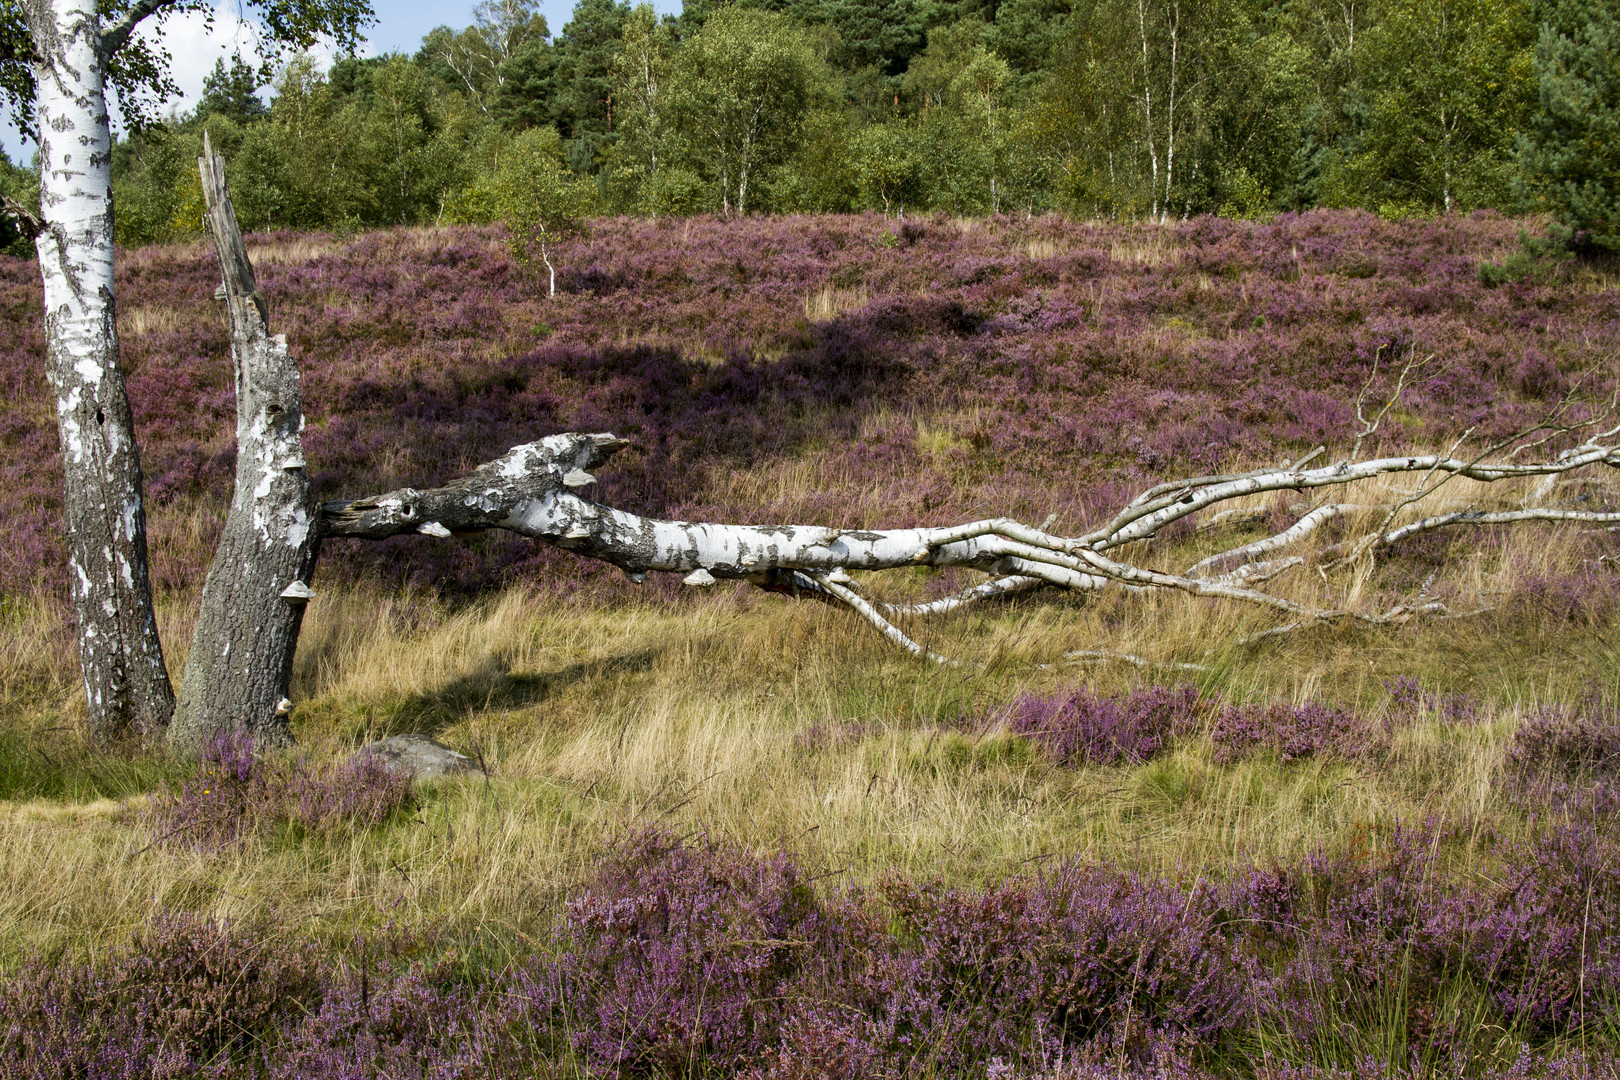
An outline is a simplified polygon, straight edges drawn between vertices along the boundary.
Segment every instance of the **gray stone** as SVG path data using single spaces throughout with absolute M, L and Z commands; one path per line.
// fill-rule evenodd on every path
M 409 733 L 395 736 L 368 744 L 359 751 L 359 755 L 372 755 L 381 759 L 389 769 L 410 775 L 418 780 L 433 779 L 448 775 L 475 770 L 479 767 L 477 762 L 419 733 Z

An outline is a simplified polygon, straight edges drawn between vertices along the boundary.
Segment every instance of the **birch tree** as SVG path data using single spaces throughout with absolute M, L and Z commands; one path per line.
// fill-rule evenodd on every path
M 492 102 L 503 89 L 507 64 L 526 46 L 543 43 L 550 37 L 548 25 L 535 0 L 482 0 L 473 10 L 473 24 L 459 32 L 440 25 L 424 38 L 424 49 L 465 91 L 468 97 L 483 114 L 490 115 Z
M 547 269 L 549 298 L 556 295 L 556 271 L 552 259 L 553 250 L 560 241 L 588 233 L 588 217 L 594 204 L 595 186 L 589 179 L 576 179 L 568 175 L 563 163 L 561 140 L 556 130 L 548 127 L 521 132 L 505 153 L 495 184 L 495 200 L 498 213 L 508 228 L 512 253 L 521 264 L 532 268 L 536 259 Z
M 800 125 L 827 80 L 823 66 L 788 18 L 769 12 L 730 6 L 717 10 L 679 52 L 668 91 L 667 120 L 674 129 L 686 157 L 716 182 L 723 213 L 746 214 L 750 187 L 763 169 L 782 159 L 792 147 Z
M 1484 205 L 1507 205 L 1513 172 L 1515 135 L 1529 118 L 1536 94 L 1531 49 L 1535 35 L 1527 4 L 1519 0 L 1394 0 L 1377 26 L 1364 34 L 1366 61 L 1360 76 L 1371 83 L 1362 90 L 1367 116 L 1365 127 L 1338 160 L 1339 191 L 1329 193 L 1332 201 L 1401 209 L 1465 210 Z
M 664 99 L 675 42 L 672 29 L 659 19 L 652 5 L 643 3 L 635 7 L 625 22 L 615 73 L 620 112 L 621 161 L 648 177 L 658 172 L 660 142 L 665 136 Z
M 1069 535 L 1010 518 L 893 529 L 660 520 L 594 501 L 587 492 L 624 442 L 610 433 L 569 433 L 520 445 L 449 484 L 314 503 L 301 444 L 303 417 L 296 358 L 273 330 L 269 300 L 259 291 L 231 205 L 222 162 L 205 142 L 199 175 L 218 261 L 237 387 L 237 473 L 221 545 L 209 573 L 174 715 L 146 570 L 139 462 L 117 356 L 107 155 L 106 64 L 138 20 L 136 8 L 105 30 L 93 0 L 32 0 L 29 25 L 43 169 L 40 213 L 27 219 L 36 234 L 46 299 L 49 375 L 56 391 L 67 484 L 74 600 L 93 731 L 168 729 L 169 744 L 185 751 L 224 731 L 244 728 L 264 743 L 291 739 L 289 684 L 303 613 L 313 598 L 312 571 L 324 543 L 417 535 L 432 543 L 487 529 L 505 529 L 620 568 L 634 581 L 670 572 L 694 589 L 729 580 L 844 607 L 896 646 L 928 662 L 954 664 L 908 634 L 907 624 L 1008 595 L 1047 589 L 1143 596 L 1171 592 L 1209 602 L 1244 605 L 1270 616 L 1275 624 L 1245 640 L 1257 641 L 1327 622 L 1394 628 L 1414 619 L 1467 616 L 1424 592 L 1385 608 L 1373 607 L 1361 587 L 1373 562 L 1404 540 L 1435 530 L 1561 522 L 1620 526 L 1620 513 L 1557 505 L 1556 490 L 1583 470 L 1620 469 L 1620 428 L 1614 406 L 1562 400 L 1538 423 L 1492 444 L 1365 458 L 1360 449 L 1398 401 L 1407 374 L 1336 461 L 1322 447 L 1294 462 L 1228 474 L 1175 479 L 1147 487 L 1105 519 Z M 1311 500 L 1293 523 L 1259 539 L 1232 545 L 1183 569 L 1169 565 L 1143 542 L 1194 517 L 1202 530 L 1267 518 L 1257 502 L 1285 491 Z M 959 567 L 984 575 L 956 595 L 914 605 L 885 604 L 853 575 L 919 567 Z M 1330 520 L 1344 526 L 1342 540 L 1315 552 L 1322 587 L 1285 596 L 1266 585 L 1306 563 L 1299 549 Z M 1470 492 L 1439 507 L 1430 499 L 1457 482 L 1471 482 Z
M 142 21 L 178 10 L 206 10 L 201 0 L 146 0 L 103 6 L 92 0 L 21 0 L 27 56 L 13 37 L 3 83 L 31 109 L 31 131 L 39 143 L 40 213 L 25 219 L 37 247 L 46 310 L 46 373 L 55 397 L 65 477 L 69 578 L 91 733 L 98 738 L 159 731 L 169 722 L 175 702 L 157 629 L 148 569 L 142 477 L 132 417 L 119 361 L 115 303 L 109 81 L 118 83 L 125 107 L 134 107 L 142 90 L 161 96 L 173 88 L 163 71 L 163 56 L 132 36 Z M 273 39 L 302 47 L 324 33 L 352 43 L 370 10 L 351 0 L 271 0 L 258 6 Z
M 887 641 L 929 663 L 959 664 L 919 643 L 901 625 L 995 598 L 1042 589 L 1148 595 L 1162 591 L 1255 607 L 1279 621 L 1247 640 L 1260 641 L 1325 622 L 1394 628 L 1416 619 L 1466 616 L 1425 593 L 1381 610 L 1367 607 L 1361 584 L 1381 553 L 1414 536 L 1442 529 L 1555 522 L 1620 525 L 1620 513 L 1542 505 L 1566 478 L 1587 469 L 1620 468 L 1620 431 L 1613 404 L 1591 408 L 1566 396 L 1542 421 L 1508 438 L 1462 453 L 1466 436 L 1444 452 L 1365 458 L 1359 452 L 1398 401 L 1412 364 L 1402 371 L 1393 394 L 1369 419 L 1365 390 L 1355 412 L 1361 422 L 1348 456 L 1321 464 L 1322 446 L 1294 462 L 1243 472 L 1168 481 L 1143 490 L 1101 524 L 1069 537 L 1006 517 L 953 525 L 880 530 L 659 520 L 590 500 L 596 471 L 628 443 L 610 433 L 567 433 L 524 444 L 441 488 L 409 488 L 312 506 L 302 472 L 296 363 L 280 337 L 272 337 L 221 176 L 221 161 L 202 162 L 208 219 L 223 266 L 239 391 L 237 488 L 224 544 L 212 570 L 187 670 L 186 689 L 212 675 L 216 689 L 206 709 L 186 709 L 171 730 L 170 743 L 188 750 L 226 727 L 246 727 L 262 740 L 288 740 L 293 703 L 283 697 L 293 662 L 303 607 L 313 596 L 307 578 L 323 542 L 416 535 L 438 539 L 501 528 L 619 567 L 635 583 L 654 572 L 681 574 L 685 585 L 701 589 L 727 579 L 843 607 L 871 624 Z M 1204 532 L 1235 519 L 1252 524 L 1268 512 L 1234 504 L 1287 491 L 1309 496 L 1314 502 L 1294 523 L 1262 538 L 1223 549 L 1182 570 L 1142 564 L 1142 542 L 1196 515 Z M 889 605 L 867 593 L 851 574 L 920 567 L 966 567 L 986 576 L 956 595 L 913 605 Z M 1297 549 L 1329 521 L 1347 524 L 1345 539 L 1316 555 L 1324 584 L 1330 568 L 1346 578 L 1338 602 L 1315 603 L 1267 591 L 1265 584 L 1306 563 Z M 1437 513 L 1423 504 L 1456 480 L 1520 487 L 1520 498 L 1493 510 L 1476 498 Z M 1557 442 L 1566 448 L 1550 458 L 1535 455 Z M 1356 496 L 1371 484 L 1374 500 Z

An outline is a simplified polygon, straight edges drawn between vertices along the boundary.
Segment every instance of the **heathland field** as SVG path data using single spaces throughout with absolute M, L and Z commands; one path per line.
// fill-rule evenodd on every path
M 293 682 L 295 752 L 255 758 L 242 745 L 216 745 L 199 768 L 141 747 L 86 746 L 66 589 L 55 413 L 43 375 L 40 282 L 31 262 L 0 261 L 0 1076 L 751 1076 L 765 1077 L 1358 1076 L 1614 1076 L 1620 1069 L 1620 532 L 1582 522 L 1440 529 L 1366 559 L 1337 559 L 1355 513 L 1322 528 L 1269 589 L 1300 601 L 1377 611 L 1438 600 L 1450 614 L 1394 625 L 1320 624 L 1255 638 L 1288 620 L 1254 605 L 1177 595 L 1032 593 L 903 626 L 958 667 L 912 659 L 847 611 L 724 582 L 706 589 L 621 572 L 514 536 L 326 545 Z M 1358 400 L 1391 407 L 1361 453 L 1448 451 L 1466 458 L 1553 415 L 1563 425 L 1598 419 L 1620 389 L 1620 281 L 1607 269 L 1518 258 L 1522 223 L 1495 215 L 1387 222 L 1356 212 L 1314 212 L 1258 224 L 1205 218 L 1163 228 L 1009 219 L 604 220 L 561 253 L 554 301 L 516 270 L 497 231 L 467 228 L 249 238 L 273 320 L 302 364 L 308 464 L 326 498 L 444 482 L 522 442 L 561 431 L 611 431 L 634 442 L 602 472 L 595 499 L 642 513 L 699 520 L 889 528 L 1006 515 L 1075 536 L 1159 481 L 1351 452 Z M 212 252 L 195 243 L 122 253 L 118 322 L 150 500 L 153 563 L 173 666 L 182 655 L 233 477 L 234 395 Z M 1194 518 L 1132 548 L 1134 562 L 1170 570 L 1291 525 L 1316 502 L 1289 490 L 1218 522 Z M 1601 465 L 1541 483 L 1449 484 L 1404 515 L 1469 508 L 1620 509 L 1620 477 Z M 352 754 L 366 740 L 422 731 L 478 759 L 483 771 L 412 788 Z M 889 600 L 940 598 L 976 576 L 921 567 L 858 583 Z M 1387 507 L 1416 479 L 1369 481 L 1343 498 Z M 1549 457 L 1620 418 L 1535 447 Z

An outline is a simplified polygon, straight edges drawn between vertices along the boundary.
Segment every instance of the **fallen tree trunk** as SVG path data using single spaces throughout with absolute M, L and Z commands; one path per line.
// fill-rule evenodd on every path
M 443 537 L 493 528 L 507 529 L 619 567 L 637 581 L 650 571 L 682 573 L 687 585 L 708 585 L 722 579 L 744 580 L 774 591 L 804 593 L 846 604 L 900 645 L 921 656 L 925 651 L 885 619 L 878 606 L 895 615 L 939 614 L 982 599 L 1044 587 L 1091 592 L 1109 586 L 1135 590 L 1172 590 L 1259 605 L 1293 616 L 1296 625 L 1347 619 L 1374 625 L 1406 622 L 1416 614 L 1445 614 L 1443 604 L 1401 605 L 1384 612 L 1304 605 L 1253 587 L 1304 561 L 1297 557 L 1258 564 L 1247 560 L 1300 542 L 1324 521 L 1364 506 L 1330 504 L 1307 512 L 1299 522 L 1273 536 L 1208 557 L 1183 575 L 1149 569 L 1103 554 L 1223 502 L 1269 492 L 1341 486 L 1391 474 L 1411 473 L 1484 482 L 1561 474 L 1596 464 L 1620 468 L 1620 448 L 1590 441 L 1550 462 L 1485 464 L 1442 455 L 1390 457 L 1306 469 L 1291 467 L 1204 478 L 1145 491 L 1103 529 L 1069 539 L 1005 517 L 946 527 L 887 530 L 841 530 L 818 526 L 756 526 L 652 519 L 595 503 L 578 493 L 596 479 L 590 473 L 626 444 L 609 433 L 559 435 L 518 447 L 450 485 L 426 491 L 408 488 L 361 500 L 326 502 L 321 511 L 322 536 L 378 540 L 411 532 Z M 878 571 L 918 565 L 968 567 L 995 576 L 955 597 L 910 607 L 872 604 L 851 589 L 847 571 Z M 1565 521 L 1620 524 L 1620 513 L 1527 508 L 1499 513 L 1464 511 L 1434 516 L 1368 538 L 1367 549 L 1390 546 L 1420 531 L 1465 524 Z M 1201 576 L 1205 569 L 1235 565 L 1220 576 Z
M 1549 461 L 1519 462 L 1516 453 L 1598 425 L 1614 407 L 1566 424 L 1567 401 L 1547 421 L 1468 460 L 1451 453 L 1346 460 L 1309 468 L 1323 447 L 1290 465 L 1160 484 L 1142 492 L 1101 528 L 1069 538 L 1005 517 L 951 526 L 886 530 L 847 530 L 811 525 L 763 526 L 653 519 L 594 502 L 581 494 L 625 441 L 607 433 L 555 435 L 519 446 L 441 488 L 401 490 L 314 506 L 303 466 L 297 369 L 282 339 L 273 337 L 230 206 L 218 158 L 201 162 L 211 227 L 224 269 L 226 301 L 238 378 L 238 474 L 224 539 L 210 573 L 170 742 L 189 750 L 214 733 L 239 726 L 270 742 L 289 740 L 287 689 L 311 571 L 325 539 L 380 540 L 409 533 L 441 538 L 493 529 L 509 530 L 618 567 L 638 583 L 650 572 L 678 573 L 692 587 L 728 579 L 849 607 L 901 648 L 939 663 L 955 662 L 920 646 L 889 619 L 938 615 L 984 600 L 1037 589 L 1169 591 L 1260 606 L 1288 616 L 1289 622 L 1244 639 L 1258 641 L 1324 621 L 1351 620 L 1374 626 L 1399 625 L 1418 617 L 1453 614 L 1424 594 L 1383 611 L 1312 606 L 1258 588 L 1306 561 L 1299 555 L 1266 558 L 1302 542 L 1327 522 L 1366 512 L 1382 516 L 1375 531 L 1334 547 L 1362 560 L 1417 533 L 1454 526 L 1554 521 L 1620 524 L 1620 513 L 1527 506 L 1509 510 L 1454 509 L 1397 526 L 1395 517 L 1460 477 L 1485 485 L 1531 477 L 1554 478 L 1593 466 L 1620 467 L 1619 426 L 1590 436 Z M 1417 474 L 1418 485 L 1389 504 L 1327 503 L 1302 509 L 1297 521 L 1274 534 L 1215 553 L 1180 574 L 1144 567 L 1115 553 L 1195 514 L 1212 511 L 1210 524 L 1257 524 L 1265 512 L 1228 503 L 1276 492 L 1334 489 L 1400 474 Z M 914 605 L 888 605 L 863 596 L 848 573 L 921 566 L 971 568 L 991 576 L 952 597 Z M 1078 653 L 1078 659 L 1115 658 L 1115 654 Z

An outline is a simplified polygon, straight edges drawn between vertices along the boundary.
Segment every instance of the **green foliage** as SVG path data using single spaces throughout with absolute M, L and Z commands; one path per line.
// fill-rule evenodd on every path
M 1522 135 L 1519 150 L 1522 173 L 1520 193 L 1532 207 L 1552 215 L 1552 233 L 1560 244 L 1575 250 L 1620 252 L 1620 6 L 1612 1 L 1576 4 L 1556 1 L 1547 4 L 1533 56 L 1539 103 Z
M 873 69 L 890 79 L 902 75 L 914 57 L 924 49 L 928 27 L 939 17 L 939 5 L 922 0 L 802 0 L 785 6 L 785 12 L 805 25 L 828 25 L 837 34 L 829 60 L 844 70 Z
M 150 127 L 119 143 L 114 154 L 114 185 L 118 202 L 117 239 L 126 244 L 181 238 L 201 231 L 201 194 L 195 170 L 204 128 L 231 166 L 233 200 L 243 226 L 250 229 L 295 228 L 343 229 L 442 220 L 449 206 L 467 203 L 467 192 L 497 157 L 501 140 L 492 123 L 459 95 L 446 91 L 423 66 L 398 55 L 342 62 L 324 77 L 306 57 L 294 60 L 283 73 L 267 117 L 239 122 L 222 110 L 203 110 L 181 123 Z
M 243 61 L 240 56 L 233 56 L 231 65 L 227 68 L 223 59 L 217 60 L 213 71 L 204 81 L 203 94 L 195 111 L 196 118 L 203 119 L 213 115 L 221 115 L 240 125 L 250 123 L 267 115 L 269 109 L 256 94 L 262 84 L 255 68 Z
M 559 241 L 588 233 L 588 218 L 594 208 L 595 185 L 569 176 L 564 167 L 562 139 L 554 128 L 538 128 L 519 134 L 505 152 L 493 182 L 493 203 L 499 219 L 507 225 L 513 256 L 528 269 L 535 270 L 536 260 L 548 269 L 550 294 L 555 295 L 555 270 L 550 254 Z
M 1492 289 L 1508 283 L 1527 283 L 1546 284 L 1555 281 L 1572 257 L 1555 242 L 1520 233 L 1521 249 L 1511 254 L 1502 263 L 1482 262 L 1476 269 L 1476 275 L 1481 284 Z
M 852 150 L 862 194 L 869 204 L 880 204 L 886 216 L 892 212 L 903 215 L 906 204 L 916 205 L 922 201 L 922 164 L 917 155 L 912 133 L 897 123 L 871 125 L 863 130 Z
M 844 109 L 822 107 L 808 113 L 802 123 L 797 147 L 788 160 L 774 169 L 764 185 L 762 204 L 777 212 L 823 213 L 852 211 L 861 205 L 857 158 L 850 148 L 863 132 Z
M 631 13 L 631 5 L 623 0 L 579 0 L 572 17 L 554 43 L 555 93 L 551 103 L 550 119 L 564 138 L 564 154 L 570 168 L 577 173 L 596 173 L 603 150 L 613 142 L 612 100 L 615 84 L 613 74 L 626 21 Z
M 39 186 L 37 172 L 13 165 L 4 153 L 0 151 L 0 195 L 11 200 L 28 211 L 37 214 Z M 20 226 L 4 209 L 4 203 L 0 201 L 0 254 L 26 258 L 33 256 L 33 243 Z
M 240 6 L 245 16 L 256 16 L 264 31 L 259 37 L 262 56 L 261 82 L 267 80 L 278 59 L 287 52 L 300 53 L 322 42 L 345 54 L 353 51 L 362 38 L 361 30 L 374 19 L 369 0 L 250 0 Z M 138 129 L 156 121 L 157 107 L 180 92 L 169 74 L 169 56 L 146 36 L 134 34 L 107 63 L 107 80 L 114 89 L 127 128 Z M 32 137 L 34 85 L 28 32 L 25 24 L 22 0 L 0 0 L 0 94 L 24 135 Z M 201 13 L 212 18 L 214 0 L 167 0 L 156 7 L 164 14 Z M 99 6 L 104 26 L 110 24 L 144 0 L 110 0 Z
M 650 4 L 642 3 L 624 21 L 614 74 L 613 98 L 618 102 L 619 123 L 616 143 L 607 152 L 608 166 L 602 183 L 610 204 L 621 211 L 660 214 L 669 203 L 657 178 L 666 155 L 661 157 L 669 126 L 665 103 L 675 43 L 674 29 L 668 20 L 660 20 Z
M 554 40 L 534 0 L 482 0 L 466 28 L 436 27 L 413 57 L 343 58 L 324 74 L 301 58 L 282 69 L 269 110 L 256 97 L 259 76 L 242 60 L 219 64 L 194 115 L 134 130 L 114 151 L 120 240 L 128 244 L 193 234 L 201 222 L 192 162 L 204 125 L 230 160 L 238 210 L 248 228 L 358 228 L 393 224 L 501 221 L 498 174 L 512 141 L 531 131 L 555 131 L 565 174 L 592 178 L 600 211 L 635 214 L 847 212 L 1039 213 L 1052 210 L 1164 221 L 1200 213 L 1253 218 L 1320 205 L 1360 205 L 1389 217 L 1523 205 L 1551 214 L 1562 243 L 1599 250 L 1615 243 L 1620 195 L 1616 0 L 1594 6 L 1574 0 L 1379 0 L 1370 7 L 1325 0 L 1091 0 L 689 0 L 678 19 L 623 0 L 582 0 Z M 6 76 L 6 41 L 16 39 L 15 0 L 0 0 L 0 83 Z
M 473 9 L 474 24 L 458 32 L 444 25 L 429 32 L 414 60 L 445 88 L 465 94 L 477 110 L 488 116 L 495 102 L 510 89 L 507 84 L 516 70 L 516 59 L 537 50 L 549 55 L 549 28 L 534 0 L 484 0 Z
M 831 97 L 830 74 L 814 51 L 806 34 L 784 15 L 729 6 L 716 11 L 680 49 L 669 84 L 667 109 L 680 120 L 669 142 L 670 157 L 716 186 L 722 211 L 746 213 L 751 183 L 789 156 L 814 105 Z
M 1528 51 L 1531 35 L 1527 6 L 1519 0 L 1392 0 L 1381 22 L 1368 34 L 1363 61 L 1370 76 L 1361 96 L 1366 120 L 1357 138 L 1348 140 L 1330 164 L 1325 197 L 1331 203 L 1385 208 L 1397 213 L 1412 209 L 1448 212 L 1506 203 L 1512 183 L 1514 134 L 1522 125 L 1533 97 Z

